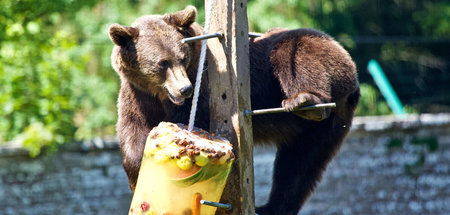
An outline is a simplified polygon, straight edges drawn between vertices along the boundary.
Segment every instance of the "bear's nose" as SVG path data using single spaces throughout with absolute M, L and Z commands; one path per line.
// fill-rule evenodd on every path
M 187 85 L 189 86 L 186 86 L 180 89 L 180 94 L 185 97 L 189 97 L 191 96 L 193 92 L 193 88 L 192 85 Z

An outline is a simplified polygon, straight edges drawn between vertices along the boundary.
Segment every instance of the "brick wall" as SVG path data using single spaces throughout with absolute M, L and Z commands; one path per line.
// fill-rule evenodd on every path
M 411 116 L 400 121 L 389 117 L 375 118 L 359 118 L 355 120 L 352 132 L 335 160 L 331 164 L 316 191 L 306 204 L 301 214 L 450 214 L 450 115 L 431 115 Z M 115 141 L 97 139 L 89 142 L 67 144 L 55 154 L 31 159 L 22 149 L 0 147 L 0 214 L 126 214 L 131 200 L 131 194 L 128 188 L 126 176 L 121 166 L 121 157 Z M 274 158 L 274 148 L 257 148 L 255 152 L 255 187 L 257 204 L 263 204 L 270 189 L 271 166 Z

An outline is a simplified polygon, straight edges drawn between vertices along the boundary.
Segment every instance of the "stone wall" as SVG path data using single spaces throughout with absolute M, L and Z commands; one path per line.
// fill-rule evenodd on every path
M 300 214 L 450 214 L 450 114 L 412 116 L 399 120 L 389 117 L 367 117 L 355 119 L 352 131 L 335 160 L 331 163 L 319 186 Z M 31 159 L 23 150 L 16 148 L 0 148 L 0 214 L 126 214 L 131 200 L 131 194 L 125 174 L 121 166 L 121 157 L 115 140 L 97 140 L 88 142 L 67 144 L 55 154 Z M 274 152 L 273 148 L 257 148 L 255 152 L 255 188 L 257 205 L 264 203 L 270 190 L 270 178 Z
M 450 214 L 450 114 L 429 115 L 425 114 L 419 116 L 413 115 L 401 120 L 390 117 L 370 117 L 356 118 L 352 128 L 352 132 L 345 142 L 340 152 L 330 165 L 316 191 L 305 205 L 300 214 L 318 214 L 322 215 L 355 214 L 422 214 L 438 215 Z M 257 195 L 257 202 L 264 203 L 270 188 L 270 181 L 265 176 L 273 171 L 267 168 L 273 160 L 273 152 L 269 148 L 255 152 L 260 156 L 255 158 L 255 175 L 259 180 L 255 182 Z
M 0 214 L 9 214 L 13 215 L 24 214 L 28 215 L 35 214 L 68 214 L 72 215 L 79 214 L 127 214 L 131 197 L 126 176 L 121 165 L 121 156 L 116 145 L 113 141 L 109 146 L 102 149 L 90 147 L 91 143 L 77 144 L 69 144 L 52 156 L 43 156 L 33 159 L 29 158 L 23 151 L 3 152 L 8 155 L 0 157 Z

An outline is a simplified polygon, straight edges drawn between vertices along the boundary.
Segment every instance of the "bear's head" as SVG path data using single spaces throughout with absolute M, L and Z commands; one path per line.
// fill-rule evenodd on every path
M 169 14 L 163 15 L 148 15 L 140 17 L 130 26 L 124 26 L 117 24 L 112 24 L 109 29 L 109 35 L 115 46 L 112 53 L 111 59 L 113 67 L 120 76 L 139 90 L 149 93 L 163 101 L 168 99 L 177 105 L 182 105 L 186 98 L 191 97 L 193 90 L 192 82 L 194 79 L 198 61 L 199 43 L 185 44 L 181 43 L 182 38 L 194 36 L 201 33 L 201 27 L 195 21 L 197 13 L 195 7 L 188 5 L 184 10 Z

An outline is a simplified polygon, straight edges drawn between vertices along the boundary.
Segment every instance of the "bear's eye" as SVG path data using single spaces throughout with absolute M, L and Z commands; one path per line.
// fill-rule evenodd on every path
M 167 60 L 162 60 L 158 62 L 158 66 L 162 69 L 166 69 L 170 66 L 170 62 Z

